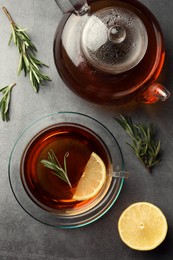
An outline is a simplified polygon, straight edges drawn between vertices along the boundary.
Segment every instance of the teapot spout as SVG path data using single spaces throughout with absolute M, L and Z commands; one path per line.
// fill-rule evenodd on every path
M 90 9 L 90 8 L 86 0 L 55 0 L 57 4 L 64 14 L 65 13 L 70 13 L 68 12 L 72 13 L 73 12 L 77 14 L 78 15 L 83 15 L 91 10 Z
M 158 102 L 160 99 L 160 101 L 164 101 L 168 99 L 170 96 L 170 92 L 164 87 L 160 84 L 155 82 L 148 86 L 148 88 L 146 90 L 138 95 L 137 100 L 138 101 L 142 103 L 148 104 L 152 104 Z

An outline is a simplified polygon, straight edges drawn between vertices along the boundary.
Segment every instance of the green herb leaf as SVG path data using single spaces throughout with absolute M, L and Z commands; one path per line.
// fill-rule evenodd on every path
M 14 85 L 15 87 L 16 83 L 13 84 L 0 89 L 0 91 L 2 94 L 3 95 L 0 101 L 0 105 L 1 115 L 3 121 L 9 121 L 9 109 L 11 96 L 11 92 Z
M 33 88 L 35 92 L 38 92 L 39 90 L 40 85 L 45 81 L 51 81 L 51 79 L 46 75 L 42 73 L 41 68 L 43 66 L 48 67 L 47 65 L 40 61 L 36 58 L 36 54 L 37 50 L 35 46 L 26 32 L 27 29 L 22 28 L 15 24 L 15 23 L 9 13 L 5 7 L 3 7 L 3 9 L 8 18 L 11 23 L 11 33 L 10 38 L 8 44 L 10 45 L 12 40 L 13 41 L 17 48 L 20 56 L 19 61 L 17 72 L 18 76 L 20 74 L 23 69 L 25 75 L 26 77 L 28 73 L 29 75 L 30 81 Z
M 155 131 L 152 124 L 148 126 L 141 124 L 134 124 L 131 118 L 132 117 L 125 117 L 121 115 L 119 116 L 122 118 L 114 118 L 123 128 L 130 137 L 132 140 L 132 144 L 127 143 L 131 148 L 134 152 L 137 157 L 143 164 L 150 173 L 152 167 L 158 163 L 159 163 L 159 158 L 158 160 L 160 149 L 160 147 L 161 141 L 157 141 L 156 138 Z
M 53 151 L 54 150 L 50 150 L 48 153 L 48 160 L 41 160 L 41 163 L 46 167 L 54 171 L 51 172 L 61 179 L 67 183 L 68 183 L 68 184 L 72 189 L 72 186 L 69 180 L 67 172 L 67 168 L 66 159 L 69 155 L 69 153 L 66 153 L 64 156 L 64 170 L 62 167 L 58 160 L 58 159 Z

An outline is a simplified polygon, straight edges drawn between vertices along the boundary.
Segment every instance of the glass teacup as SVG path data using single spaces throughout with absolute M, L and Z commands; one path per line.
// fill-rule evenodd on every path
M 92 117 L 78 113 L 68 112 L 61 112 L 59 113 L 47 116 L 37 121 L 24 131 L 16 143 L 10 156 L 9 169 L 9 177 L 12 190 L 17 200 L 27 213 L 36 219 L 51 226 L 62 227 L 76 227 L 85 225 L 94 221 L 106 213 L 116 200 L 121 190 L 126 173 L 124 170 L 124 160 L 118 143 L 112 133 L 101 123 Z M 89 155 L 93 152 L 97 153 L 103 161 L 106 167 L 106 180 L 103 186 L 95 196 L 90 199 L 82 201 L 77 201 L 72 198 L 73 188 L 75 191 L 76 184 L 82 175 L 77 174 L 79 168 L 86 164 Z M 68 161 L 69 173 L 71 169 L 69 177 L 72 181 L 72 191 L 67 186 L 67 185 L 57 179 L 57 176 L 55 176 L 43 168 L 40 161 L 46 158 L 47 152 L 52 148 L 57 155 L 63 155 L 68 149 L 69 155 Z M 63 162 L 63 156 L 59 161 Z

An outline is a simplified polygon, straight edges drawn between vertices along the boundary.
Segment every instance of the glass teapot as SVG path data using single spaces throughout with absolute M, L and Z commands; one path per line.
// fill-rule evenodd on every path
M 55 36 L 54 43 L 54 58 L 57 69 L 62 79 L 71 90 L 81 97 L 92 102 L 104 105 L 117 105 L 132 101 L 134 99 L 147 104 L 155 103 L 159 100 L 165 101 L 170 95 L 169 91 L 156 81 L 160 73 L 164 63 L 165 53 L 162 33 L 159 25 L 153 14 L 142 4 L 136 0 L 69 0 L 56 0 L 64 15 L 58 26 Z

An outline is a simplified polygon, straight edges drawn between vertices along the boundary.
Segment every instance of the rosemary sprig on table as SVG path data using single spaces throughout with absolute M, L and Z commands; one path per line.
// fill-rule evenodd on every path
M 69 155 L 68 151 L 64 156 L 64 170 L 62 167 L 58 160 L 58 159 L 53 151 L 54 150 L 50 150 L 48 153 L 48 160 L 41 160 L 41 164 L 42 162 L 44 166 L 54 171 L 51 172 L 56 175 L 56 176 L 60 178 L 67 183 L 68 183 L 68 184 L 72 189 L 72 186 L 69 180 L 67 172 L 67 168 L 66 159 Z
M 1 115 L 3 121 L 9 121 L 9 109 L 11 96 L 11 92 L 14 85 L 15 87 L 16 83 L 13 84 L 0 89 L 0 91 L 3 95 L 0 101 L 0 105 Z
M 160 141 L 156 140 L 155 131 L 152 125 L 147 126 L 143 124 L 134 124 L 131 118 L 131 117 L 126 116 L 125 118 L 122 114 L 120 119 L 116 118 L 115 119 L 123 128 L 130 137 L 132 140 L 132 144 L 127 143 L 132 149 L 137 157 L 141 161 L 148 171 L 149 172 L 150 172 L 152 167 L 159 162 L 158 155 L 159 157 L 160 147 Z
M 36 54 L 37 50 L 35 46 L 26 32 L 27 29 L 24 29 L 18 26 L 14 21 L 5 7 L 3 7 L 3 9 L 11 24 L 11 33 L 8 45 L 11 43 L 12 39 L 17 48 L 20 56 L 18 68 L 18 75 L 20 74 L 23 69 L 25 75 L 26 77 L 28 73 L 29 75 L 31 84 L 35 92 L 39 92 L 39 87 L 43 82 L 44 81 L 51 81 L 51 79 L 46 75 L 41 72 L 40 68 L 43 66 L 49 67 L 47 65 L 40 61 L 36 58 Z

